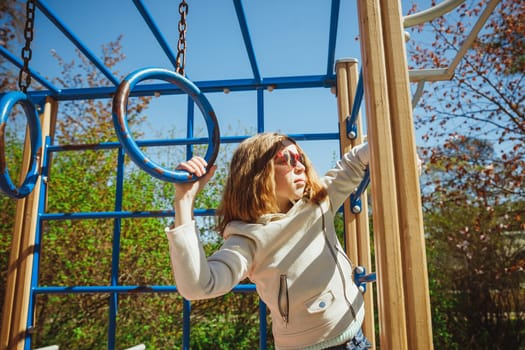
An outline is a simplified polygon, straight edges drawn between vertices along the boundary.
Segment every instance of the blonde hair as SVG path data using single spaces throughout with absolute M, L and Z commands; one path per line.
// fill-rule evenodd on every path
M 303 198 L 318 203 L 322 201 L 327 195 L 326 189 L 322 186 L 316 173 L 310 161 L 296 141 L 286 135 L 277 133 L 260 133 L 249 138 L 240 143 L 233 155 L 221 202 L 217 210 L 218 220 L 217 229 L 221 234 L 229 222 L 236 220 L 253 223 L 264 214 L 279 212 L 275 193 L 274 170 L 273 159 L 277 153 L 285 147 L 283 142 L 288 141 L 294 144 L 304 159 L 306 179 L 306 185 Z

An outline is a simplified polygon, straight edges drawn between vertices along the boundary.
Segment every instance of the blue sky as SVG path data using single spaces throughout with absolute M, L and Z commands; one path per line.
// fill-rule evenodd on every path
M 326 70 L 330 8 L 330 0 L 271 0 L 267 1 L 245 0 L 243 4 L 261 74 L 266 77 L 325 74 Z M 100 57 L 102 45 L 114 40 L 123 33 L 123 52 L 127 58 L 116 68 L 124 75 L 145 67 L 173 68 L 139 14 L 131 0 L 101 0 L 79 1 L 45 0 L 44 2 L 91 51 Z M 252 78 L 252 74 L 233 5 L 232 0 L 190 0 L 188 18 L 186 73 L 193 81 Z M 337 132 L 337 100 L 328 89 L 302 89 L 298 90 L 277 90 L 265 93 L 265 130 L 291 133 Z M 60 68 L 50 53 L 54 51 L 66 60 L 77 59 L 73 46 L 42 13 L 37 10 L 31 67 L 50 80 L 60 75 Z M 256 116 L 256 96 L 254 92 L 236 92 L 231 94 L 211 93 L 206 95 L 218 116 L 222 135 L 244 134 L 246 130 L 254 131 Z M 156 138 L 174 125 L 184 135 L 183 122 L 177 122 L 187 112 L 184 96 L 161 97 L 152 99 L 151 109 L 147 112 L 147 123 Z M 342 0 L 335 59 L 350 57 L 360 58 L 355 1 Z M 167 1 L 149 0 L 144 3 L 175 53 L 178 37 L 179 1 Z M 328 170 L 338 155 L 338 144 L 334 141 L 301 143 L 321 174 Z M 407 2 L 402 9 L 405 14 L 412 3 Z M 427 8 L 421 2 L 419 8 Z

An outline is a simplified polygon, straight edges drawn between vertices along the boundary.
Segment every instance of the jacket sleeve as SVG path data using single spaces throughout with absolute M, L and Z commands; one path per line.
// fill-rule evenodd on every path
M 227 293 L 246 277 L 253 258 L 253 246 L 249 240 L 244 237 L 232 236 L 227 239 L 219 250 L 207 258 L 198 236 L 196 227 L 194 222 L 172 229 L 166 228 L 166 233 L 168 240 L 170 257 L 176 285 L 180 294 L 188 300 L 206 299 L 216 297 Z
M 367 166 L 368 165 L 361 161 L 357 153 L 360 151 L 360 147 L 355 147 L 347 153 L 337 162 L 335 167 L 327 172 L 323 179 L 327 189 L 333 211 L 339 210 L 338 209 L 353 191 L 358 187 L 362 180 Z

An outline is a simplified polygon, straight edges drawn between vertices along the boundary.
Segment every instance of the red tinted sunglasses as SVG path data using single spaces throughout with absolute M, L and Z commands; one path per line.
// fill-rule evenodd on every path
M 293 152 L 288 150 L 284 150 L 277 153 L 276 157 L 274 158 L 280 162 L 278 163 L 287 164 L 291 167 L 295 168 L 299 162 L 303 165 L 305 164 L 304 158 L 302 154 L 296 153 Z

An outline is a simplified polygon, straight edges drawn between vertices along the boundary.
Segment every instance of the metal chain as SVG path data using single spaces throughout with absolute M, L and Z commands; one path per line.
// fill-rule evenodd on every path
M 19 88 L 26 94 L 27 90 L 31 83 L 31 74 L 29 68 L 29 63 L 32 57 L 31 43 L 33 39 L 33 34 L 36 4 L 36 0 L 28 0 L 26 6 L 26 20 L 24 32 L 25 41 L 25 45 L 22 50 L 21 54 L 23 61 L 23 66 L 20 71 L 19 76 Z
M 179 35 L 178 46 L 178 51 L 176 59 L 176 72 L 184 76 L 185 74 L 184 70 L 185 66 L 186 54 L 186 34 L 187 28 L 186 21 L 186 17 L 188 13 L 188 5 L 185 0 L 182 0 L 179 6 L 180 20 L 178 24 Z

